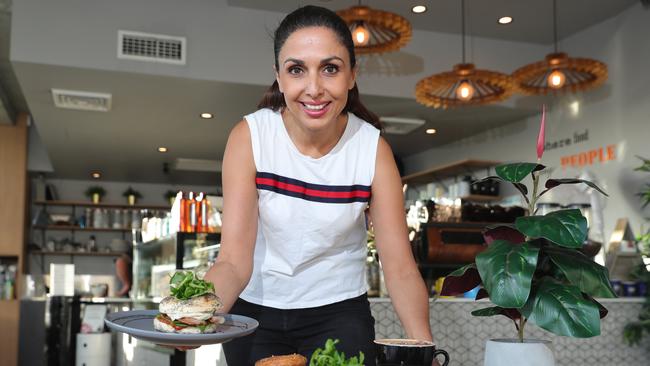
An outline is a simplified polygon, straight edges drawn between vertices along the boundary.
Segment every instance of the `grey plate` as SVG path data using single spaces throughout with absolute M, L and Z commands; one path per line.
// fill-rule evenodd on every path
M 202 334 L 189 334 L 167 333 L 156 331 L 153 327 L 153 319 L 159 314 L 159 310 L 134 310 L 136 311 L 119 312 L 111 313 L 106 316 L 105 323 L 111 330 L 128 334 L 135 338 L 163 345 L 188 346 L 196 346 L 221 343 L 250 334 L 258 327 L 258 322 L 254 319 L 239 315 L 227 314 L 222 314 L 226 320 L 224 324 L 220 325 L 216 333 Z

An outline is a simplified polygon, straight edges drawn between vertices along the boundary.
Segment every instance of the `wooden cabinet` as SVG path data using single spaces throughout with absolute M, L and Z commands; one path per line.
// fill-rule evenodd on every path
M 26 116 L 22 114 L 16 125 L 0 125 L 0 256 L 13 256 L 18 257 L 22 255 L 25 231 L 26 195 L 27 179 L 26 175 L 27 163 L 27 135 Z
M 477 254 L 481 252 L 487 248 L 482 235 L 485 225 L 481 223 L 431 223 L 426 226 L 426 231 L 425 236 L 422 241 L 421 256 L 420 260 L 429 263 L 458 264 L 464 264 L 471 263 Z
M 2 335 L 0 343 L 0 364 L 8 366 L 17 364 L 18 350 L 19 317 L 19 308 L 20 302 L 17 300 L 0 300 L 0 324 L 2 324 Z
M 5 262 L 17 263 L 16 286 L 17 290 L 21 288 L 21 275 L 23 271 L 22 260 L 24 248 L 27 193 L 27 115 L 21 113 L 15 125 L 0 125 L 0 256 Z M 19 300 L 0 300 L 0 324 L 2 324 L 2 335 L 0 343 L 1 365 L 17 365 L 18 344 Z

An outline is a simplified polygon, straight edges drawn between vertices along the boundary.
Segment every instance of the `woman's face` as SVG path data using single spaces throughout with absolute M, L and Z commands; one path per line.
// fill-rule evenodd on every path
M 280 90 L 284 95 L 288 113 L 290 118 L 308 129 L 317 130 L 331 125 L 341 113 L 347 102 L 348 91 L 354 87 L 356 73 L 351 66 L 348 51 L 333 31 L 325 27 L 308 27 L 296 31 L 289 36 L 279 52 L 278 59 L 278 69 L 276 75 Z

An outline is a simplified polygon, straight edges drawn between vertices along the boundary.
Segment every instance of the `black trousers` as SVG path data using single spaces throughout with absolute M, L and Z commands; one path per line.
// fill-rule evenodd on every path
M 375 366 L 376 352 L 373 341 L 375 337 L 374 322 L 366 294 L 358 297 L 327 305 L 313 308 L 283 310 L 254 304 L 238 299 L 229 313 L 247 316 L 258 320 L 260 326 L 251 335 L 233 340 L 223 345 L 226 360 L 229 366 L 253 366 L 257 360 L 274 355 L 283 355 L 297 353 L 304 355 L 308 360 L 316 348 L 323 348 L 328 338 L 341 340 L 336 346 L 338 351 L 344 352 L 347 358 L 358 355 L 360 351 L 364 353 L 366 366 Z

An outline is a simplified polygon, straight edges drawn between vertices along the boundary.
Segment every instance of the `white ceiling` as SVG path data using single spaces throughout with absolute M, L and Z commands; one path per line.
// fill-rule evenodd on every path
M 265 88 L 266 79 L 254 85 L 135 73 L 13 61 L 13 71 L 17 75 L 20 86 L 3 76 L 0 82 L 20 97 L 24 96 L 55 171 L 53 177 L 73 179 L 88 179 L 91 171 L 101 170 L 106 180 L 119 181 L 201 184 L 215 185 L 220 183 L 219 174 L 175 172 L 164 173 L 163 164 L 178 158 L 207 159 L 221 160 L 229 130 L 244 114 L 252 112 Z M 421 118 L 427 121 L 425 125 L 405 136 L 386 135 L 396 154 L 403 157 L 524 118 L 537 112 L 538 99 L 520 98 L 517 103 L 442 111 L 423 107 L 410 98 L 381 97 L 365 95 L 362 99 L 368 107 L 379 115 Z M 544 14 L 539 0 L 502 0 L 484 1 L 470 0 L 469 7 L 474 23 L 471 27 L 473 32 L 484 36 L 533 42 L 548 42 L 542 22 L 526 31 L 514 28 L 515 32 L 504 33 L 503 28 L 495 27 L 492 20 L 481 25 L 476 14 L 491 14 L 490 18 L 502 13 L 501 9 L 512 9 L 515 19 L 512 27 L 524 27 L 541 20 L 534 12 Z M 454 33 L 457 0 L 426 1 L 429 9 L 424 18 L 418 18 L 407 9 L 398 11 L 398 7 L 410 6 L 418 1 L 386 1 L 376 0 L 363 3 L 408 15 L 416 28 Z M 107 113 L 74 111 L 54 108 L 50 92 L 51 88 L 100 91 L 110 91 L 113 96 L 113 109 Z M 581 3 L 587 15 L 578 17 L 569 28 L 577 30 L 615 14 L 636 1 L 618 0 L 572 0 L 566 4 L 574 12 Z M 228 0 L 229 5 L 277 11 L 288 11 L 306 2 L 283 0 Z M 311 2 L 337 9 L 357 2 L 332 0 Z M 218 118 L 203 121 L 197 115 L 205 110 L 214 113 Z M 435 128 L 440 132 L 432 136 L 422 133 L 427 128 Z M 157 153 L 157 146 L 166 146 L 170 151 L 165 154 Z
M 466 25 L 469 34 L 490 38 L 545 44 L 553 43 L 552 16 L 552 0 L 466 0 Z M 373 8 L 396 13 L 406 18 L 411 22 L 414 29 L 448 33 L 461 33 L 461 0 L 362 0 L 361 4 Z M 557 0 L 558 18 L 558 30 L 559 38 L 563 38 L 617 14 L 640 0 Z M 288 13 L 300 5 L 311 4 L 323 6 L 335 10 L 344 9 L 358 4 L 358 0 L 319 0 L 313 1 L 279 0 L 266 1 L 262 0 L 227 0 L 229 5 L 248 8 L 283 12 Z M 506 15 L 513 17 L 514 22 L 506 26 L 497 24 L 497 19 Z M 415 14 L 411 12 L 412 5 L 425 5 L 428 9 L 425 13 Z
M 56 177 L 87 179 L 91 171 L 100 170 L 108 180 L 129 181 L 214 184 L 219 175 L 200 173 L 190 175 L 186 172 L 163 173 L 163 162 L 171 163 L 177 158 L 221 160 L 229 130 L 242 116 L 253 111 L 266 87 L 258 86 L 114 72 L 22 63 L 14 63 L 15 67 L 35 118 L 35 125 L 49 153 Z M 425 119 L 428 123 L 407 135 L 386 135 L 396 154 L 404 156 L 461 138 L 470 132 L 475 133 L 518 120 L 536 112 L 532 102 L 530 108 L 511 108 L 496 105 L 446 111 L 427 108 L 410 99 L 372 96 L 364 96 L 363 100 L 369 109 L 382 116 L 406 116 Z M 113 94 L 112 109 L 109 113 L 67 110 L 54 107 L 50 90 L 52 86 L 63 89 L 94 90 L 98 84 Z M 203 111 L 212 112 L 216 117 L 210 120 L 200 119 L 198 114 Z M 426 128 L 435 128 L 440 132 L 433 136 L 423 133 Z M 168 147 L 169 151 L 163 155 L 155 150 L 160 146 Z

